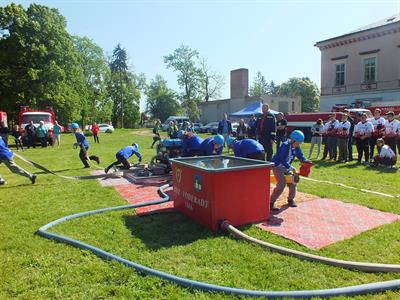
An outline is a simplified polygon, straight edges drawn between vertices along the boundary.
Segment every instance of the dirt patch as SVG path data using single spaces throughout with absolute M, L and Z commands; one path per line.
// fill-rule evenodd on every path
M 133 131 L 129 134 L 144 136 L 152 136 L 152 130 L 150 129 L 142 129 L 140 130 Z
M 295 199 L 295 201 L 299 203 L 302 202 L 311 201 L 317 199 L 321 198 L 320 197 L 313 195 L 297 191 Z M 288 192 L 288 187 L 285 187 L 285 189 L 281 196 L 278 199 L 276 203 L 278 207 L 280 207 L 287 204 Z M 273 190 L 275 187 L 275 185 L 271 185 L 271 195 L 273 191 Z

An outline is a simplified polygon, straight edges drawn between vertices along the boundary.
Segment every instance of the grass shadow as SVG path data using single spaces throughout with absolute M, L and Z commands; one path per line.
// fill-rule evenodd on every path
M 162 214 L 149 215 L 141 217 L 134 215 L 124 215 L 123 217 L 125 225 L 131 232 L 132 235 L 141 239 L 144 244 L 150 249 L 157 250 L 161 248 L 167 248 L 175 246 L 186 245 L 201 239 L 206 239 L 218 236 L 218 234 L 214 233 L 205 227 L 197 223 L 191 219 L 177 212 L 160 213 Z

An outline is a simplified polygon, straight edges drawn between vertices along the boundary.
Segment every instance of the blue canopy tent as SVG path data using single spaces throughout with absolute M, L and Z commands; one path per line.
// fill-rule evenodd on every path
M 230 116 L 233 117 L 239 117 L 237 118 L 244 117 L 251 117 L 253 114 L 257 116 L 262 115 L 262 103 L 252 103 L 250 104 L 244 108 L 234 113 L 231 113 Z M 269 111 L 273 114 L 275 115 L 279 113 L 280 112 L 275 111 L 270 109 Z

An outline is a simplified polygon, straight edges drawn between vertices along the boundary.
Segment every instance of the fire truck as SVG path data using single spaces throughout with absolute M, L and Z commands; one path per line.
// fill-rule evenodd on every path
M 287 131 L 289 135 L 292 130 L 300 130 L 304 133 L 306 140 L 310 140 L 312 136 L 311 131 L 311 127 L 315 124 L 318 119 L 322 119 L 324 123 L 328 121 L 329 116 L 333 112 L 318 112 L 314 113 L 289 113 L 284 116 L 287 121 Z M 365 113 L 369 119 L 372 118 L 372 114 L 370 110 L 362 108 L 348 108 L 347 110 L 351 115 L 356 123 L 360 121 L 361 115 Z M 343 111 L 337 111 L 336 114 L 336 119 L 340 120 L 343 114 Z
M 337 104 L 332 107 L 332 111 L 336 111 L 340 112 L 345 110 L 343 109 L 356 108 L 363 108 L 367 109 L 373 113 L 378 107 L 381 111 L 383 116 L 388 112 L 390 111 L 394 112 L 395 115 L 400 116 L 400 102 L 379 102 L 361 101 L 361 100 L 353 103 L 349 105 L 345 104 Z
M 35 127 L 39 126 L 40 121 L 43 121 L 45 125 L 48 129 L 52 129 L 55 123 L 55 114 L 52 108 L 48 107 L 47 109 L 41 110 L 30 109 L 30 108 L 26 106 L 22 106 L 20 109 L 19 116 L 19 125 L 22 129 L 32 121 Z
M 4 123 L 7 127 L 7 114 L 5 112 L 1 112 L 0 110 L 0 122 L 4 122 Z

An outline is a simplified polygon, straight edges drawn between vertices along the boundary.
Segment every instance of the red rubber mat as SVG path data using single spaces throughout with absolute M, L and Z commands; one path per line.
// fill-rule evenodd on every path
M 350 238 L 370 229 L 400 220 L 400 216 L 368 208 L 360 205 L 347 203 L 330 199 L 317 199 L 315 200 L 298 203 L 298 207 L 294 208 L 283 206 L 280 211 L 272 215 L 268 221 L 257 225 L 261 229 L 274 233 L 295 241 L 311 249 L 317 250 L 334 243 Z
M 161 198 L 158 193 L 159 185 L 149 184 L 143 184 L 139 185 L 135 184 L 125 184 L 123 185 L 116 185 L 115 188 L 129 203 L 134 204 L 141 202 L 157 200 Z M 173 200 L 162 204 L 154 205 L 145 207 L 135 208 L 136 214 L 140 216 L 154 213 L 165 212 L 174 210 L 173 205 Z M 171 196 L 172 187 L 171 189 L 166 191 L 169 196 Z

